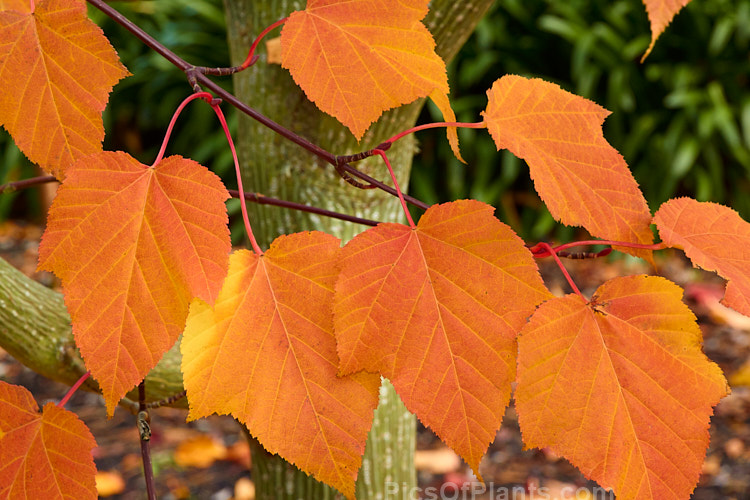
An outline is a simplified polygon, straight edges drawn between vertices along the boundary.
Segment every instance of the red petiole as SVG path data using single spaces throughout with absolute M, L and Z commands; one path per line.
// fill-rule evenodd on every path
M 225 118 L 219 106 L 221 100 L 216 98 L 211 94 L 207 92 L 196 92 L 183 100 L 174 113 L 166 132 L 161 148 L 151 168 L 156 167 L 163 157 L 173 128 L 178 117 L 186 105 L 193 100 L 200 98 L 208 102 L 214 111 L 221 124 L 228 141 L 233 157 L 241 203 L 241 209 L 245 226 L 252 248 L 257 255 L 262 255 L 263 253 L 254 237 L 248 216 L 238 159 L 233 141 Z
M 546 243 L 539 243 L 529 248 L 535 258 L 544 258 L 552 255 L 546 248 L 552 248 L 556 253 L 570 248 L 579 246 L 602 245 L 606 245 L 642 249 L 658 251 L 669 247 L 664 243 L 658 243 L 649 245 L 626 242 L 606 240 L 585 240 L 566 243 L 555 247 L 552 247 Z
M 253 64 L 254 54 L 258 44 L 262 38 L 272 30 L 284 24 L 288 20 L 288 16 L 282 19 L 265 28 L 256 38 L 250 48 L 246 59 L 239 67 L 242 71 L 248 67 Z
M 234 162 L 237 181 L 240 198 L 240 202 L 243 219 L 247 233 L 249 239 L 254 252 L 259 256 L 263 254 L 255 238 L 250 224 L 246 206 L 245 197 L 239 163 L 236 151 L 227 123 L 218 103 L 211 102 L 211 105 L 221 124 L 228 141 L 232 154 Z
M 392 179 L 396 190 L 403 209 L 408 221 L 411 228 L 413 229 L 416 227 L 408 209 L 402 192 L 397 181 L 395 174 L 392 168 L 389 160 L 384 150 L 378 149 L 374 149 L 372 154 L 378 154 L 384 161 Z
M 486 123 L 484 122 L 471 123 L 457 122 L 437 122 L 435 123 L 429 123 L 413 127 L 397 134 L 385 141 L 384 144 L 389 144 L 389 145 L 407 135 L 413 133 L 423 130 L 434 128 L 450 127 L 467 128 L 471 128 L 475 129 L 486 128 Z
M 583 295 L 575 284 L 567 270 L 558 256 L 555 249 L 545 242 L 541 242 L 534 246 L 544 248 L 550 255 L 552 255 L 572 289 L 576 294 L 584 300 L 584 302 L 588 303 L 588 301 Z
M 168 126 L 160 149 L 154 162 L 151 166 L 153 169 L 162 160 L 175 123 L 180 114 L 188 103 L 198 98 L 202 98 L 209 101 L 213 99 L 213 96 L 207 92 L 198 92 L 189 96 L 182 101 L 174 113 L 172 118 Z
M 85 381 L 90 375 L 90 371 L 88 371 L 83 375 L 82 375 L 76 383 L 70 388 L 66 394 L 56 405 L 60 408 L 64 408 L 64 407 L 72 396 L 77 390 Z

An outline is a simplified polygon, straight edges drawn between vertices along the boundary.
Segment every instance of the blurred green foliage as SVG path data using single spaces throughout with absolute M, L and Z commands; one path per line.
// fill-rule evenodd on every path
M 605 137 L 625 156 L 653 209 L 672 196 L 689 195 L 730 205 L 750 220 L 750 16 L 750 0 L 693 0 L 667 29 L 644 64 L 639 63 L 651 37 L 643 4 L 638 0 L 499 0 L 449 68 L 454 108 L 460 121 L 478 121 L 486 103 L 486 91 L 496 79 L 507 73 L 541 77 L 600 104 L 614 113 L 605 121 Z M 498 215 L 528 240 L 544 238 L 554 231 L 558 238 L 571 238 L 574 229 L 558 226 L 536 196 L 525 163 L 506 151 L 498 152 L 486 131 L 459 129 L 466 166 L 453 158 L 441 129 L 418 133 L 422 152 L 416 160 L 411 183 L 411 193 L 430 203 L 470 197 L 498 206 Z M 153 162 L 174 109 L 190 91 L 184 75 L 111 20 L 92 8 L 89 15 L 101 26 L 133 75 L 116 85 L 104 116 L 107 133 L 105 149 L 127 151 L 145 163 Z M 222 5 L 219 0 L 137 0 L 112 3 L 117 9 L 186 60 L 199 66 L 227 66 L 229 61 Z M 230 152 L 218 123 L 208 105 L 193 102 L 181 115 L 166 153 L 189 156 L 221 175 L 229 187 L 234 187 Z M 0 135 L 0 183 L 38 175 L 2 131 Z M 0 196 L 0 220 L 6 218 L 14 206 L 19 210 L 15 196 L 24 196 L 19 205 L 32 217 L 42 217 L 32 190 Z M 440 113 L 432 105 L 426 107 L 420 121 L 441 121 Z M 235 121 L 234 111 L 224 106 L 233 129 Z M 219 78 L 220 82 L 231 89 L 231 78 Z M 231 202 L 230 212 L 238 211 L 238 203 Z M 233 235 L 242 239 L 242 230 L 233 230 Z
M 594 101 L 613 112 L 604 123 L 605 138 L 624 155 L 653 210 L 672 196 L 688 195 L 733 206 L 746 219 L 750 219 L 750 37 L 750 0 L 694 0 L 679 14 L 657 42 L 653 52 L 642 65 L 639 61 L 651 38 L 643 4 L 637 0 L 499 0 L 449 69 L 453 103 L 459 121 L 480 121 L 479 113 L 486 105 L 486 90 L 505 73 L 542 78 Z M 570 238 L 573 229 L 558 227 L 534 193 L 526 164 L 505 151 L 499 153 L 486 131 L 459 129 L 462 152 L 469 165 L 463 165 L 453 158 L 441 131 L 419 132 L 422 154 L 417 159 L 412 178 L 411 193 L 430 203 L 470 197 L 498 206 L 498 215 L 527 239 L 543 239 L 555 228 L 557 238 Z M 441 121 L 441 114 L 429 105 L 420 120 Z

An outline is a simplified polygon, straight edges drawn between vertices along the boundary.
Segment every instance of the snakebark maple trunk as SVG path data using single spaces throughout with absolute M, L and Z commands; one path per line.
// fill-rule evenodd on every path
M 378 190 L 361 190 L 347 183 L 337 175 L 333 167 L 245 116 L 240 116 L 237 140 L 245 190 L 381 221 L 404 221 L 399 200 Z M 269 64 L 263 56 L 252 68 L 234 76 L 234 91 L 239 98 L 263 114 L 336 155 L 351 154 L 370 149 L 393 135 L 414 125 L 423 102 L 419 101 L 386 113 L 370 129 L 359 144 L 350 132 L 333 118 L 318 111 L 294 82 L 288 72 L 276 64 Z M 356 487 L 356 499 L 413 498 L 416 477 L 413 465 L 416 423 L 389 382 L 384 381 Z M 253 474 L 258 499 L 319 499 L 336 497 L 336 491 L 315 481 L 280 458 L 267 453 L 256 443 L 253 447 Z M 240 64 L 245 58 L 254 37 L 266 27 L 304 6 L 302 0 L 225 0 L 232 65 Z M 438 54 L 449 62 L 494 1 L 490 0 L 434 0 L 425 22 L 436 39 Z M 251 225 L 261 246 L 265 248 L 280 234 L 306 230 L 321 230 L 347 241 L 366 227 L 310 214 L 254 204 L 250 209 Z M 417 148 L 412 135 L 397 142 L 388 152 L 401 188 L 406 190 L 413 156 Z M 379 157 L 358 162 L 355 166 L 374 178 L 387 179 L 387 171 Z

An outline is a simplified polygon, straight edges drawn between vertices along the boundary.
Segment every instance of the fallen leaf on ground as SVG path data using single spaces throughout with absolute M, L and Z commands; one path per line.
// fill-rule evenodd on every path
M 119 494 L 123 492 L 125 488 L 125 482 L 120 473 L 115 471 L 98 471 L 95 478 L 97 492 L 100 497 L 107 497 Z
M 191 467 L 206 468 L 210 466 L 217 460 L 224 459 L 227 455 L 227 448 L 222 442 L 208 435 L 200 435 L 189 439 L 179 445 L 174 454 L 174 459 L 177 464 L 183 467 Z

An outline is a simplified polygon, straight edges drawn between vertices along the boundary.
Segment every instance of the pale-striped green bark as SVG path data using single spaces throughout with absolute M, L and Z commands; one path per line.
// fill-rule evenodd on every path
M 237 140 L 246 189 L 269 195 L 381 221 L 403 221 L 404 217 L 397 199 L 378 190 L 359 190 L 339 178 L 332 167 L 250 119 L 241 116 Z M 369 129 L 360 143 L 335 119 L 318 111 L 293 81 L 288 72 L 279 66 L 266 64 L 263 56 L 256 66 L 234 77 L 234 89 L 238 97 L 268 117 L 335 154 L 352 154 L 371 148 L 398 132 L 413 126 L 423 102 L 419 101 L 388 112 Z M 381 389 L 381 403 L 376 413 L 357 483 L 356 494 L 358 499 L 411 498 L 417 483 L 413 464 L 415 419 L 410 415 L 388 382 Z M 232 64 L 242 63 L 255 35 L 270 24 L 305 6 L 302 0 L 225 0 Z M 491 4 L 493 0 L 434 0 L 425 22 L 435 37 L 439 54 L 448 61 L 453 57 Z M 296 470 L 278 457 L 269 456 L 257 445 L 253 460 L 258 499 L 308 499 L 331 498 L 335 493 Z M 347 241 L 366 228 L 350 223 L 272 207 L 251 206 L 251 217 L 255 235 L 264 249 L 279 234 L 315 229 L 327 232 Z M 410 136 L 396 143 L 388 153 L 401 187 L 406 190 L 413 155 L 417 149 L 414 137 Z M 382 180 L 387 179 L 387 173 L 380 158 L 371 158 L 355 165 L 369 175 Z

